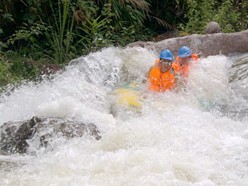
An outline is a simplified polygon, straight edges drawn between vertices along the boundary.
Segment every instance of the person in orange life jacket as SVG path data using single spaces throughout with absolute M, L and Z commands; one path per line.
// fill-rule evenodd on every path
M 148 73 L 149 82 L 149 86 L 148 89 L 153 91 L 160 92 L 165 92 L 166 90 L 170 90 L 174 88 L 175 84 L 175 76 L 174 71 L 172 67 L 173 55 L 170 50 L 163 50 L 160 54 L 160 58 L 155 62 L 154 66 L 151 67 Z
M 185 81 L 188 77 L 189 71 L 189 67 L 191 62 L 197 62 L 198 60 L 198 55 L 192 52 L 190 48 L 186 46 L 182 46 L 179 50 L 178 53 L 178 55 L 175 60 L 172 64 L 173 69 L 174 69 L 177 76 L 180 76 L 177 78 L 179 78 Z

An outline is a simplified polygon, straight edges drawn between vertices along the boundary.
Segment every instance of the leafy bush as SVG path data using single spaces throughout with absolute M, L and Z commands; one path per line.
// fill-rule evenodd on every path
M 10 51 L 4 53 L 4 55 L 0 53 L 0 86 L 3 86 L 8 84 L 11 83 L 19 82 L 25 79 L 29 79 L 29 80 L 33 79 L 38 76 L 39 70 L 39 64 L 34 61 L 30 58 L 26 58 L 22 56 L 21 56 L 17 53 Z
M 187 0 L 188 9 L 187 13 L 188 21 L 185 27 L 186 32 L 193 33 L 203 33 L 208 22 L 215 21 L 219 23 L 221 27 L 223 32 L 235 32 L 247 29 L 248 25 L 247 19 L 248 15 L 247 8 L 248 10 L 248 1 L 243 1 L 221 0 L 217 1 L 213 0 Z
M 11 73 L 12 63 L 6 59 L 3 55 L 0 54 L 0 87 L 4 86 L 10 83 L 13 83 L 19 80 L 21 79 L 15 74 L 13 74 Z
M 248 27 L 248 5 L 248 1 L 242 0 L 244 1 L 237 1 L 225 0 L 219 8 L 217 13 L 214 15 L 214 19 L 219 23 L 224 33 L 225 32 L 235 32 L 247 29 Z

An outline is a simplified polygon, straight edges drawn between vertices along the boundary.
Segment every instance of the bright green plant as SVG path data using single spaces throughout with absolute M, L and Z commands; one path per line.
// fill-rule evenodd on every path
M 86 18 L 86 23 L 81 26 L 83 27 L 80 27 L 80 31 L 81 29 L 83 33 L 82 39 L 80 41 L 84 46 L 85 49 L 89 51 L 95 51 L 95 50 L 107 45 L 111 43 L 110 39 L 111 33 L 109 29 L 108 30 L 109 21 L 111 21 L 107 18 L 101 19 L 101 17 L 100 16 L 95 19 L 92 19 L 90 20 Z

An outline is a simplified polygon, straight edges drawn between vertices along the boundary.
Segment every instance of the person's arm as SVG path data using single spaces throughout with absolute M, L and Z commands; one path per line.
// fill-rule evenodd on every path
M 148 78 L 149 80 L 150 73 L 153 67 L 158 68 L 160 63 L 160 59 L 156 59 L 154 66 L 151 66 L 147 72 L 145 73 L 145 77 L 142 81 L 142 83 L 146 83 L 147 81 Z
M 149 78 L 151 70 L 152 70 L 152 67 L 150 67 L 148 71 L 146 73 L 145 77 L 148 78 Z
M 199 57 L 196 53 L 193 53 L 191 56 L 192 60 L 194 61 L 198 61 Z
M 145 77 L 146 78 L 142 79 L 142 83 L 146 83 L 147 81 L 148 78 L 149 80 L 150 73 L 152 69 L 152 67 L 148 68 L 150 69 L 145 73 Z

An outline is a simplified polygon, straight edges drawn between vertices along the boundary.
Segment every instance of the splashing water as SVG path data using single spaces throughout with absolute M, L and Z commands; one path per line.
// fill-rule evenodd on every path
M 38 84 L 30 82 L 17 88 L 9 95 L 3 94 L 0 99 L 0 125 L 8 121 L 16 121 L 30 119 L 32 116 L 70 118 L 81 121 L 94 123 L 101 130 L 102 140 L 96 141 L 86 136 L 69 140 L 58 140 L 50 151 L 38 150 L 36 156 L 24 155 L 0 156 L 0 185 L 59 185 L 122 186 L 134 186 L 138 185 L 151 186 L 157 185 L 180 186 L 220 186 L 245 186 L 248 182 L 248 122 L 247 113 L 239 115 L 247 108 L 247 79 L 229 81 L 230 72 L 235 58 L 224 56 L 212 56 L 202 59 L 191 68 L 188 83 L 185 89 L 179 92 L 151 93 L 145 90 L 146 85 L 142 85 L 141 93 L 144 98 L 142 102 L 142 108 L 138 115 L 128 111 L 119 110 L 118 116 L 113 116 L 110 111 L 112 101 L 111 94 L 115 88 L 129 82 L 141 82 L 146 72 L 158 56 L 155 52 L 140 48 L 106 48 L 101 51 L 73 60 L 63 73 L 55 75 L 52 79 L 43 81 Z M 239 85 L 244 87 L 237 90 Z

